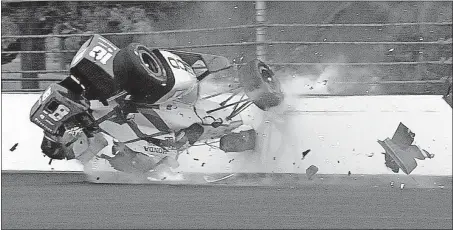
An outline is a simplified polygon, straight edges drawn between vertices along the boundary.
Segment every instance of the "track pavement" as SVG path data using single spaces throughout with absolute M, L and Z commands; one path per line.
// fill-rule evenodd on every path
M 118 229 L 135 228 L 224 228 L 360 228 L 447 228 L 452 229 L 452 194 L 451 177 L 417 178 L 413 180 L 424 181 L 425 187 L 409 183 L 402 191 L 397 181 L 392 189 L 387 178 L 378 176 L 344 177 L 326 176 L 324 180 L 318 179 L 297 184 L 286 183 L 270 185 L 224 184 L 183 185 L 155 184 L 136 185 L 126 184 L 92 184 L 85 182 L 83 174 L 15 173 L 2 172 L 2 229 L 17 228 L 29 229 L 34 228 L 114 228 Z M 425 186 L 433 183 L 445 186 Z

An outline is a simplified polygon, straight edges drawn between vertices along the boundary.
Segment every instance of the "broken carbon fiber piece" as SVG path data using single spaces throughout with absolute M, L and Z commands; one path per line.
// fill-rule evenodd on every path
M 384 141 L 378 140 L 378 143 L 384 148 L 385 152 L 386 166 L 392 169 L 392 171 L 396 173 L 401 169 L 404 173 L 409 174 L 417 167 L 417 164 L 415 158 L 422 160 L 429 158 L 433 158 L 435 155 L 431 154 L 417 146 L 412 145 L 415 135 L 410 129 L 400 122 L 398 127 L 395 133 L 392 138 L 393 139 L 387 138 Z
M 306 174 L 309 180 L 312 180 L 313 176 L 318 172 L 318 167 L 314 166 L 316 165 L 312 165 L 306 169 Z

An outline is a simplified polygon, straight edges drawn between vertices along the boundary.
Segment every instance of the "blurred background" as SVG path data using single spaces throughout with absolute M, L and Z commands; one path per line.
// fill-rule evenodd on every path
M 258 58 L 266 61 L 283 81 L 296 78 L 316 82 L 323 76 L 328 89 L 321 94 L 332 95 L 424 94 L 445 94 L 451 82 L 452 70 L 452 1 L 385 2 L 381 1 L 330 2 L 320 1 L 238 1 L 194 1 L 143 2 L 135 1 L 122 2 L 106 1 L 17 1 L 5 0 L 1 2 L 2 78 L 2 91 L 24 92 L 41 91 L 50 84 L 66 77 L 71 59 L 82 43 L 95 33 L 103 35 L 121 48 L 132 42 L 140 42 L 150 47 L 169 48 L 222 55 L 235 62 Z

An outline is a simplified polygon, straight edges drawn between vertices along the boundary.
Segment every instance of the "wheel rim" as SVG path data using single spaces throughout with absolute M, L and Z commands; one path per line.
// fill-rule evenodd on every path
M 277 87 L 276 82 L 273 77 L 274 75 L 272 71 L 265 66 L 264 65 L 260 65 L 259 68 L 259 70 L 262 80 L 267 84 L 273 89 L 276 89 Z
M 150 54 L 150 53 L 143 51 L 142 51 L 138 53 L 143 66 L 147 69 L 146 70 L 151 72 L 152 74 L 153 72 L 153 77 L 162 82 L 166 81 L 166 75 L 162 73 L 161 67 L 159 65 L 156 61 L 155 57 Z

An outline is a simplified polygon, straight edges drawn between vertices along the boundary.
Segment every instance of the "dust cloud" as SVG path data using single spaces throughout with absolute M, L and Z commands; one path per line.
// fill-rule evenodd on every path
M 254 127 L 257 132 L 257 142 L 255 153 L 247 155 L 243 155 L 241 160 L 237 161 L 234 169 L 240 172 L 284 173 L 300 173 L 304 174 L 306 169 L 314 162 L 319 162 L 323 160 L 316 158 L 316 153 L 307 151 L 312 148 L 316 148 L 316 146 L 308 146 L 308 139 L 313 137 L 305 137 L 300 134 L 303 128 L 303 122 L 301 116 L 294 116 L 292 113 L 307 112 L 304 103 L 304 97 L 317 97 L 321 95 L 328 96 L 336 93 L 339 91 L 355 91 L 361 89 L 365 89 L 355 86 L 349 86 L 345 84 L 335 84 L 335 82 L 342 81 L 359 81 L 364 76 L 370 76 L 374 74 L 373 69 L 368 67 L 349 67 L 337 65 L 330 65 L 323 68 L 318 67 L 318 74 L 311 73 L 297 72 L 286 69 L 275 71 L 275 75 L 280 79 L 282 90 L 285 94 L 285 98 L 282 104 L 267 111 L 262 111 L 254 107 L 250 109 L 248 116 L 242 116 L 244 121 Z M 334 167 L 333 164 L 323 162 L 323 167 Z M 340 57 L 336 61 L 341 62 L 346 61 Z M 320 171 L 332 171 L 325 168 Z M 309 153 L 304 157 L 303 152 Z

